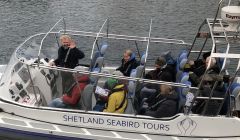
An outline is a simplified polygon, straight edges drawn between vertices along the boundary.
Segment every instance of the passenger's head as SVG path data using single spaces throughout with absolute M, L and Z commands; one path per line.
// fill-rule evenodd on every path
M 155 67 L 158 68 L 162 68 L 165 64 L 166 66 L 166 59 L 163 57 L 158 57 L 155 61 Z
M 105 88 L 109 89 L 107 90 L 111 90 L 118 84 L 118 80 L 114 78 L 108 78 L 106 82 L 106 87 Z
M 61 45 L 66 46 L 70 46 L 72 40 L 70 36 L 68 35 L 61 35 L 60 39 Z
M 167 95 L 168 94 L 172 94 L 172 90 L 173 90 L 172 86 L 168 85 L 162 85 L 164 84 L 160 85 L 160 94 Z
M 109 89 L 107 90 L 112 90 L 117 84 L 122 83 L 122 80 L 115 78 L 108 78 L 106 82 L 106 87 L 105 88 Z M 113 75 L 119 76 L 123 76 L 123 74 L 119 71 L 115 71 L 114 70 Z
M 213 77 L 210 75 L 209 74 L 206 74 L 205 76 L 202 76 L 202 78 L 201 78 L 203 80 L 203 83 L 202 83 L 202 88 L 207 88 L 208 87 L 208 88 L 212 88 L 214 83 Z M 203 78 L 203 79 L 202 78 Z
M 209 68 L 212 68 L 216 63 L 216 59 L 214 58 L 210 58 L 210 56 L 206 58 L 205 67 L 207 67 L 211 59 L 211 63 Z
M 217 82 L 217 86 L 221 86 L 221 85 L 223 81 L 223 76 L 222 75 L 210 74 L 206 74 L 201 77 L 199 78 L 201 79 L 203 83 L 202 82 L 201 88 L 208 88 L 206 87 L 211 88 L 213 87 L 215 82 Z
M 208 56 L 209 57 L 211 54 L 211 52 L 207 52 L 203 54 L 203 59 L 202 59 L 204 63 L 205 63 L 205 62 Z
M 88 71 L 88 68 L 83 66 L 77 66 L 73 69 L 75 70 L 80 71 Z M 73 77 L 76 78 L 78 78 L 84 75 L 85 75 L 87 74 L 77 73 L 73 73 Z
M 126 50 L 125 51 L 123 55 L 124 62 L 125 61 L 129 61 L 131 57 L 133 52 L 131 51 L 133 50 L 128 49 Z

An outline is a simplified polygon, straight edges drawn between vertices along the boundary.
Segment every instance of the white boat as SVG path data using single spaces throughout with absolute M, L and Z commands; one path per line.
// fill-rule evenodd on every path
M 64 19 L 60 19 L 47 33 L 41 33 L 31 36 L 27 39 L 16 49 L 7 66 L 3 65 L 0 68 L 5 71 L 2 73 L 0 85 L 0 136 L 4 137 L 15 138 L 31 139 L 35 138 L 40 139 L 127 139 L 144 140 L 167 139 L 240 139 L 240 119 L 232 114 L 240 109 L 240 100 L 239 96 L 240 86 L 240 81 L 237 75 L 240 65 L 240 54 L 230 51 L 232 46 L 239 38 L 238 34 L 240 15 L 240 6 L 228 6 L 223 8 L 222 18 L 207 18 L 200 27 L 192 44 L 186 43 L 182 40 L 152 37 L 152 20 L 149 27 L 149 33 L 147 37 L 110 34 L 107 32 L 103 33 L 104 27 L 108 25 L 108 19 L 106 19 L 98 33 L 72 30 L 67 29 L 65 23 Z M 133 83 L 131 92 L 135 93 L 136 86 L 140 83 L 166 84 L 171 85 L 179 89 L 189 89 L 185 91 L 194 91 L 194 101 L 200 99 L 205 100 L 209 103 L 216 100 L 220 103 L 216 113 L 209 114 L 207 105 L 203 114 L 193 114 L 191 111 L 194 102 L 190 103 L 186 111 L 177 113 L 175 116 L 163 118 L 155 118 L 137 114 L 133 104 L 134 94 L 128 97 L 128 104 L 127 111 L 123 114 L 119 114 L 93 111 L 92 109 L 95 103 L 94 88 L 98 83 L 100 86 L 107 77 L 110 77 L 127 80 Z M 236 81 L 228 83 L 225 94 L 222 98 L 213 96 L 212 91 L 207 98 L 199 96 L 199 87 L 192 87 L 181 80 L 177 82 L 168 82 L 142 79 L 143 71 L 152 69 L 145 66 L 152 43 L 173 44 L 190 48 L 187 53 L 177 59 L 177 68 L 186 63 L 190 54 L 195 53 L 201 54 L 205 49 L 205 45 L 208 40 L 212 43 L 211 52 L 211 57 L 223 60 L 221 67 L 221 74 L 228 74 L 227 60 L 237 59 L 236 69 L 231 76 Z M 134 77 L 117 76 L 110 74 L 117 68 L 110 66 L 103 66 L 105 54 L 109 50 L 102 50 L 98 45 L 99 40 L 104 40 L 106 44 L 102 44 L 111 46 L 111 40 L 139 42 L 142 42 L 146 44 L 145 54 L 142 58 L 142 65 L 136 70 L 141 74 Z M 58 37 L 62 34 L 68 34 L 77 38 L 86 37 L 94 40 L 91 50 L 90 65 L 94 70 L 87 71 L 58 67 L 49 66 L 44 58 L 52 59 L 56 58 L 57 52 L 57 48 L 53 47 L 54 43 L 58 43 Z M 62 108 L 52 108 L 47 106 L 53 98 L 60 97 L 62 92 L 60 71 L 61 72 L 78 73 L 87 74 L 92 78 L 94 82 L 86 86 L 81 96 L 80 104 L 82 104 L 81 108 L 68 109 Z M 219 114 L 224 102 L 229 96 L 230 100 L 228 101 L 236 103 L 227 107 L 227 114 Z M 195 50 L 196 41 L 201 37 L 206 40 L 200 50 Z M 52 31 L 63 21 L 63 29 L 56 31 Z M 216 47 L 225 47 L 224 52 L 220 52 Z M 178 68 L 178 74 L 183 73 L 182 69 Z M 188 81 L 188 75 L 185 75 L 184 79 Z M 220 8 L 223 1 L 219 1 Z M 103 53 L 99 56 L 94 54 Z M 233 21 L 230 22 L 228 18 Z M 204 30 L 208 32 L 203 33 Z

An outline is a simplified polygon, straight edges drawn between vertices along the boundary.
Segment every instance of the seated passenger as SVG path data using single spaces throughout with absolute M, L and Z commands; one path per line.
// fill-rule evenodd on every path
M 190 81 L 191 81 L 193 86 L 198 86 L 198 85 L 200 82 L 201 78 L 203 75 L 205 71 L 207 68 L 208 64 L 210 60 L 210 56 L 206 58 L 206 61 L 204 66 L 204 70 L 203 74 L 202 72 L 200 72 L 202 75 L 196 74 L 198 73 L 197 71 L 195 72 L 190 72 L 189 75 Z M 216 63 L 216 59 L 214 58 L 213 57 L 209 68 L 206 73 L 206 74 L 210 74 L 219 75 L 217 74 L 221 71 L 220 70 Z
M 58 98 L 55 99 L 50 102 L 48 106 L 50 107 L 63 108 L 68 108 L 68 107 L 72 108 L 77 106 L 80 99 L 81 93 L 81 91 L 83 91 L 85 87 L 90 81 L 88 75 L 77 74 L 73 74 L 73 78 L 74 77 L 78 83 L 75 82 L 67 91 L 67 93 L 64 93 L 62 97 Z
M 127 106 L 127 100 L 126 98 L 127 94 L 126 87 L 123 81 L 121 80 L 110 78 L 109 78 L 106 83 L 108 85 L 106 85 L 107 87 L 106 88 L 110 89 L 110 91 L 108 95 L 108 100 L 104 110 L 103 111 L 103 112 L 116 113 L 124 113 L 125 110 Z
M 171 66 L 167 64 L 166 63 L 165 58 L 163 57 L 158 57 L 156 61 L 155 60 L 155 65 L 156 69 L 148 72 L 145 76 L 146 79 L 154 80 L 158 80 L 169 81 L 174 82 L 176 78 L 175 79 L 175 74 L 172 72 L 175 71 L 171 69 L 175 69 Z M 141 88 L 140 96 L 140 100 L 144 100 L 142 99 L 147 98 L 152 95 L 152 93 L 159 89 L 159 85 L 158 84 L 146 83 L 145 85 L 144 83 L 142 90 Z M 166 78 L 161 78 L 164 77 Z
M 208 52 L 204 53 L 202 57 L 204 58 L 196 60 L 195 61 L 191 60 L 187 63 L 191 66 L 190 67 L 189 70 L 193 72 L 194 73 L 199 77 L 204 74 L 206 67 L 205 68 L 206 60 L 209 56 L 210 56 L 211 52 Z
M 177 113 L 178 103 L 178 97 L 177 95 L 171 86 L 167 85 L 160 85 L 159 89 L 157 93 L 152 95 L 152 96 L 145 101 L 145 102 L 147 105 L 147 107 L 142 106 L 144 107 L 140 110 L 140 114 L 154 117 L 158 118 L 165 117 L 169 117 L 174 115 Z M 166 81 L 167 79 L 166 80 L 163 76 L 162 78 L 163 78 L 162 80 Z
M 130 76 L 131 71 L 134 69 L 136 69 L 137 66 L 139 66 L 139 64 L 135 58 L 136 57 L 132 57 L 133 53 L 131 50 L 127 49 L 126 51 L 125 49 L 125 53 L 124 51 L 122 62 L 120 67 L 115 70 L 117 70 L 123 73 L 124 76 Z
M 202 78 L 203 82 L 199 90 L 199 96 L 208 97 L 212 91 L 212 87 L 213 88 L 215 82 L 217 82 L 217 84 L 214 90 L 213 89 L 212 97 L 224 97 L 225 91 L 224 85 L 222 84 L 223 80 L 223 77 L 218 75 L 219 74 L 207 74 L 203 77 Z M 197 100 L 195 103 L 195 105 L 192 110 L 194 113 L 201 114 L 203 110 L 207 100 Z M 213 105 L 211 105 L 211 112 L 214 114 L 218 108 L 219 104 L 216 102 L 220 102 L 216 100 L 213 101 L 217 104 Z M 221 100 L 220 101 L 221 103 Z
M 171 65 L 168 65 L 166 62 L 165 58 L 163 57 L 158 57 L 155 62 L 155 69 L 150 71 L 145 75 L 145 79 L 155 80 L 159 80 L 160 77 L 166 73 L 171 73 L 172 75 L 170 80 L 173 81 L 175 81 L 175 70 L 174 72 L 175 68 Z
M 164 71 L 163 71 L 166 66 L 166 62 L 165 58 L 161 57 L 158 57 L 155 62 L 155 69 L 150 71 L 145 75 L 145 79 L 156 80 L 158 80 L 160 76 Z

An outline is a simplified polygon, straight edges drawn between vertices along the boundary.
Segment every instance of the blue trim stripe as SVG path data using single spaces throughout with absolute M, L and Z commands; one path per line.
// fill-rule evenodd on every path
M 51 134 L 45 134 L 33 132 L 31 132 L 20 130 L 12 129 L 8 128 L 0 127 L 0 139 L 2 139 L 2 137 L 7 138 L 21 139 L 28 140 L 38 139 L 43 140 L 71 140 L 69 139 L 74 140 L 90 140 L 90 139 L 69 137 L 63 136 L 59 136 Z

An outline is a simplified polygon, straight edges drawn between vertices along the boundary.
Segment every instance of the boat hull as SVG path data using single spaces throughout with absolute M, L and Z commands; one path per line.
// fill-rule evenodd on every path
M 239 118 L 215 117 L 211 117 L 195 115 L 186 116 L 182 114 L 178 114 L 174 117 L 162 119 L 152 118 L 144 116 L 124 115 L 119 115 L 107 113 L 87 112 L 76 110 L 68 110 L 47 108 L 26 106 L 6 101 L 7 102 L 0 102 L 0 106 L 3 110 L 0 114 L 0 127 L 24 131 L 49 135 L 79 138 L 86 138 L 93 137 L 93 139 L 103 138 L 108 139 L 118 138 L 119 139 L 135 139 L 136 137 L 139 139 L 147 139 L 144 137 L 149 137 L 152 139 L 160 138 L 165 136 L 172 137 L 197 138 L 236 138 L 236 137 L 240 138 L 240 122 Z M 121 124 L 117 123 L 121 121 Z M 125 123 L 123 127 L 123 122 Z

